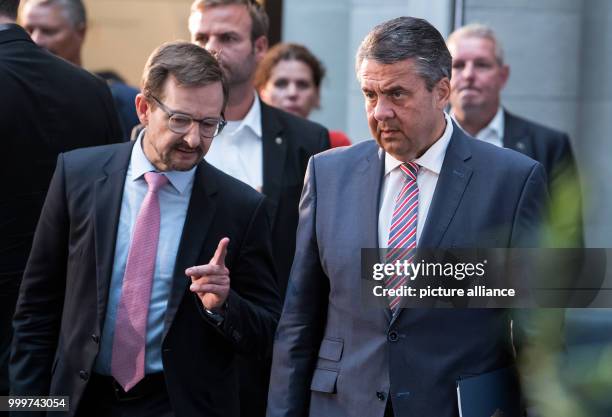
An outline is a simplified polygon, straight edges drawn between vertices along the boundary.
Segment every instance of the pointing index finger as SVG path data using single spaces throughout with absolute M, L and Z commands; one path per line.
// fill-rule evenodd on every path
M 213 257 L 209 263 L 213 265 L 225 266 L 225 258 L 227 253 L 227 249 L 230 239 L 224 236 L 220 241 Z

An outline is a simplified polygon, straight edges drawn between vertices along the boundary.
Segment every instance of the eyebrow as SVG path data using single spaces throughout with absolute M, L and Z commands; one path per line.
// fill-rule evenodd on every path
M 397 85 L 386 88 L 380 90 L 383 94 L 387 94 L 397 92 L 407 92 L 410 90 L 398 85 Z

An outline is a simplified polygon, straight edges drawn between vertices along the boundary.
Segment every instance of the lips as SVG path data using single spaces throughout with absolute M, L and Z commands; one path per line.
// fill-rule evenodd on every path
M 380 130 L 380 138 L 384 139 L 388 139 L 393 137 L 398 131 L 399 130 L 389 129 L 382 129 L 384 130 Z
M 179 148 L 175 148 L 176 151 L 187 154 L 198 154 L 199 152 L 199 150 L 197 149 L 189 149 Z
M 481 90 L 472 86 L 468 86 L 470 87 L 464 87 L 459 89 L 460 92 L 470 92 L 479 93 L 480 91 Z

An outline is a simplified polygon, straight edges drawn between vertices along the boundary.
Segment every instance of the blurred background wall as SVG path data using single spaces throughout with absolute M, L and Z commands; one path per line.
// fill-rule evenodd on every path
M 84 0 L 88 15 L 88 31 L 83 53 L 84 67 L 92 71 L 113 69 L 132 85 L 139 86 L 140 79 L 145 62 L 152 51 L 163 42 L 179 39 L 189 40 L 189 33 L 187 29 L 187 21 L 192 0 Z

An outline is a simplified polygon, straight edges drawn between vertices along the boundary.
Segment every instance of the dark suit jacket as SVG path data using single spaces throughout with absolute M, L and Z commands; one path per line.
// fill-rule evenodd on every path
M 249 353 L 255 360 L 268 355 L 280 308 L 270 251 L 269 226 L 263 196 L 203 161 L 198 166 L 176 261 L 174 284 L 169 298 L 162 344 L 162 359 L 170 401 L 177 416 L 238 416 L 237 374 L 235 367 L 236 352 Z M 13 394 L 69 395 L 71 399 L 70 416 L 75 412 L 86 385 L 99 349 L 98 340 L 103 325 L 114 254 L 114 250 L 124 182 L 133 143 L 79 150 L 60 155 L 38 227 L 21 288 L 14 322 L 15 338 L 11 362 L 11 381 Z M 183 272 L 189 266 L 209 263 L 220 239 L 226 236 L 230 238 L 226 262 L 231 278 L 231 288 L 225 320 L 220 328 L 204 314 L 200 300 L 187 289 L 191 281 Z
M 4 179 L 0 196 L 0 275 L 0 328 L 8 329 L 19 283 L 28 257 L 35 228 L 56 161 L 58 153 L 77 148 L 119 142 L 122 135 L 110 92 L 104 81 L 38 47 L 21 27 L 9 24 L 7 30 L 0 30 L 0 127 L 2 139 L 2 162 L 0 166 L 0 176 Z M 0 338 L 0 391 L 6 388 L 6 365 L 8 358 L 10 332 L 4 330 Z
M 381 180 L 384 174 L 384 154 L 372 140 L 344 148 L 338 148 L 316 156 L 310 162 L 301 202 L 296 254 L 284 307 L 276 337 L 268 402 L 268 417 L 349 417 L 358 416 L 383 417 L 387 399 L 391 398 L 396 416 L 458 417 L 456 383 L 460 377 L 478 375 L 514 364 L 509 315 L 506 310 L 447 310 L 405 309 L 392 318 L 388 309 L 368 307 L 361 302 L 361 248 L 378 248 L 378 217 Z M 533 245 L 547 195 L 544 169 L 540 164 L 518 153 L 469 138 L 455 125 L 419 244 L 423 248 L 495 248 Z
M 298 207 L 308 160 L 313 155 L 330 148 L 328 131 L 320 125 L 267 105 L 260 100 L 261 108 L 263 159 L 263 193 L 266 197 L 272 228 L 272 245 L 281 299 L 284 297 L 295 250 L 296 231 L 298 222 Z M 255 363 L 250 358 L 240 357 L 240 390 L 242 417 L 261 417 L 265 416 L 271 357 Z
M 328 131 L 320 125 L 267 105 L 260 100 L 261 107 L 263 155 L 263 193 L 266 197 L 272 226 L 272 240 L 274 259 L 276 267 L 280 294 L 283 300 L 295 250 L 295 239 L 298 220 L 298 207 L 308 160 L 311 156 L 330 148 Z M 138 125 L 131 133 L 131 139 L 136 140 L 143 127 Z
M 280 293 L 284 297 L 295 250 L 295 240 L 298 221 L 298 205 L 304 182 L 304 178 L 309 158 L 314 155 L 330 148 L 328 130 L 315 123 L 267 105 L 261 101 L 263 156 L 263 192 L 269 202 L 272 227 L 273 252 L 277 268 Z
M 545 168 L 548 178 L 548 186 L 551 197 L 551 227 L 550 244 L 555 246 L 582 247 L 584 242 L 583 231 L 581 190 L 577 166 L 568 135 L 541 125 L 516 116 L 504 110 L 505 120 L 503 142 L 504 147 L 518 151 L 540 162 Z

